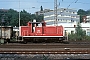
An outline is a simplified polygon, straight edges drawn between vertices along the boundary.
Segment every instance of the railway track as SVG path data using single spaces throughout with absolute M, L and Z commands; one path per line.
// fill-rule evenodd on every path
M 0 48 L 90 48 L 90 44 L 9 44 L 7 45 L 0 45 Z
M 0 45 L 0 53 L 8 54 L 6 53 L 15 54 L 13 53 L 20 54 L 89 54 L 90 52 L 90 45 L 88 44 L 84 45 L 86 44 L 11 44 L 5 45 L 7 44 L 3 45 Z
M 8 51 L 3 50 L 1 51 L 0 49 L 0 54 L 89 54 L 90 52 L 90 51 L 86 50 L 81 50 L 69 51 L 56 50 L 55 51 L 49 50 L 40 50 L 42 51 L 38 50 L 37 51 L 33 50 L 31 51 L 27 51 L 15 50 L 6 50 Z

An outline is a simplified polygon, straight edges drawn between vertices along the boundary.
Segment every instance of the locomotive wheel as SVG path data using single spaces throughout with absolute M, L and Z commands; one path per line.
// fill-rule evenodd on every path
M 24 44 L 27 44 L 27 41 L 24 41 Z

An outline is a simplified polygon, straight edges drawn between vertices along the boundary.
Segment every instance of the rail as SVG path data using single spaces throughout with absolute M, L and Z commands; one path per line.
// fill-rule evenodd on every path
M 16 45 L 12 44 L 8 45 L 10 44 L 6 45 L 0 45 L 0 54 L 90 54 L 90 45 L 86 44 L 87 45 L 80 44 L 82 45 L 78 44 L 14 44 Z

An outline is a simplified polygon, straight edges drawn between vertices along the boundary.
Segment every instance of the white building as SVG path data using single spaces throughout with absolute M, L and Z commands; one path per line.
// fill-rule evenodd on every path
M 49 9 L 45 9 L 42 11 L 38 11 L 34 13 L 37 15 L 45 15 L 43 14 L 51 11 L 54 11 Z
M 61 9 L 57 9 L 57 16 L 58 14 L 57 18 L 58 24 L 61 23 L 67 23 L 80 22 L 80 17 L 81 16 L 77 15 L 77 10 L 73 9 L 59 8 Z M 55 22 L 54 18 L 55 14 L 54 16 L 54 10 L 50 10 L 52 11 L 45 12 L 44 15 L 44 19 L 48 26 L 49 25 L 56 23 Z
M 90 22 L 90 16 L 86 16 L 86 22 Z
M 81 16 L 77 15 L 77 10 L 73 9 L 69 9 L 61 8 L 57 10 L 58 17 L 57 15 L 58 22 L 58 27 L 60 25 L 64 26 L 64 30 L 65 30 L 69 33 L 75 33 L 75 26 L 77 26 L 77 23 L 80 22 L 80 17 Z M 55 22 L 54 18 L 55 14 L 54 16 L 54 10 L 47 9 L 42 12 L 38 11 L 40 12 L 36 12 L 39 14 L 37 15 L 44 14 L 44 19 L 47 24 L 47 26 L 51 25 L 54 26 L 55 25 L 54 22 Z M 90 23 L 84 23 L 86 22 L 82 23 L 81 24 L 82 29 L 86 31 L 86 35 L 90 36 Z M 89 21 L 90 21 L 90 16 L 85 17 L 86 19 L 84 20 Z
M 90 23 L 81 23 L 82 29 L 86 31 L 86 35 L 90 36 Z

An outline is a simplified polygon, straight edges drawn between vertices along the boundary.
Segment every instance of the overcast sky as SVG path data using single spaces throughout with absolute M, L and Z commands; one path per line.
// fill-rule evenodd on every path
M 54 9 L 54 0 L 0 0 L 0 9 L 10 9 L 11 7 L 13 9 L 19 11 L 19 1 L 20 1 L 20 10 L 22 10 L 25 9 L 28 12 L 34 13 L 35 12 L 40 10 L 40 7 L 41 5 L 43 6 L 43 9 Z M 58 4 L 59 5 L 58 8 L 67 8 L 67 7 L 72 9 L 75 9 L 78 10 L 78 9 L 84 9 L 84 10 L 87 10 L 90 9 L 90 0 L 58 0 Z M 32 7 L 35 7 L 35 8 L 32 8 Z M 75 2 L 77 2 L 75 3 Z M 59 4 L 60 4 L 60 5 Z

